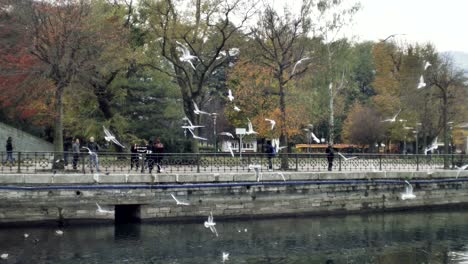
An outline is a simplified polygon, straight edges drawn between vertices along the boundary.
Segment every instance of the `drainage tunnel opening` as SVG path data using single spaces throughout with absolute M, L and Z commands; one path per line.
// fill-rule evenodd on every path
M 115 222 L 118 223 L 135 223 L 140 222 L 141 218 L 140 209 L 140 205 L 115 205 Z

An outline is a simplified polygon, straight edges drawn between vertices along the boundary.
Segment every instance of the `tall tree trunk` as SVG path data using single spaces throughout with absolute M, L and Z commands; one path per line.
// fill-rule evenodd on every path
M 330 113 L 329 120 L 329 144 L 332 145 L 334 144 L 334 102 L 333 89 L 333 85 L 334 84 L 330 83 L 329 90 L 330 95 L 329 102 Z
M 281 122 L 280 145 L 286 146 L 288 150 L 288 154 L 289 152 L 288 139 L 287 135 L 286 120 L 287 120 L 286 115 L 286 106 L 284 88 L 281 78 L 280 78 L 279 82 L 280 94 L 280 102 Z M 288 169 L 288 157 L 289 156 L 285 155 L 281 157 L 281 168 L 284 169 Z
M 55 150 L 53 165 L 53 169 L 64 169 L 63 156 L 63 93 L 64 87 L 60 84 L 56 87 L 55 98 L 55 104 L 54 133 L 54 152 Z

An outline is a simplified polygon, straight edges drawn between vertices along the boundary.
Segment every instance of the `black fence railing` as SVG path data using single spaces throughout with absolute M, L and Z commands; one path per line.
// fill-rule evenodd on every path
M 159 167 L 163 172 L 176 173 L 223 172 L 244 172 L 249 171 L 249 165 L 258 164 L 263 172 L 269 170 L 269 159 L 266 154 L 256 153 L 243 153 L 241 158 L 237 153 L 234 158 L 228 153 L 202 153 L 198 154 L 184 153 L 146 154 L 122 153 L 99 153 L 95 156 L 84 153 L 76 154 L 65 152 L 61 153 L 49 152 L 14 152 L 10 154 L 6 152 L 0 152 L 0 173 L 45 173 L 49 172 L 82 173 L 92 173 L 97 171 L 104 173 L 156 173 Z M 350 155 L 345 158 L 335 154 L 333 165 L 333 171 L 398 171 L 405 170 L 416 171 L 438 169 L 444 169 L 444 160 L 450 169 L 468 163 L 468 156 L 459 154 L 437 155 L 370 154 L 352 154 L 352 160 Z M 325 154 L 292 153 L 294 154 L 279 154 L 271 159 L 272 170 L 315 171 L 328 171 L 328 162 Z

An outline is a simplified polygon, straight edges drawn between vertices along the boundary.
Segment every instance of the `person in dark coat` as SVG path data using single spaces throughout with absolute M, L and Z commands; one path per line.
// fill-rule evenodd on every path
M 333 162 L 334 156 L 334 152 L 332 146 L 333 145 L 328 145 L 328 148 L 327 146 L 325 153 L 326 151 L 326 155 L 328 162 L 328 171 L 332 171 Z
M 79 158 L 80 154 L 80 142 L 78 138 L 76 138 L 75 141 L 72 146 L 73 159 L 72 162 L 73 169 L 76 170 L 77 168 Z
M 267 154 L 268 164 L 268 170 L 272 170 L 272 158 L 274 158 L 275 154 L 275 149 L 272 145 L 271 141 L 269 140 L 268 140 L 265 147 L 265 153 Z
M 155 157 L 156 157 L 155 161 L 157 165 L 157 173 L 160 173 L 162 168 L 161 166 L 161 162 L 163 158 L 164 149 L 164 145 L 165 144 L 161 143 L 160 138 L 157 138 L 153 146 L 153 152 L 156 153 Z
M 138 171 L 139 165 L 139 161 L 138 146 L 135 142 L 131 147 L 130 152 L 131 150 L 131 169 L 129 170 L 132 170 L 135 165 L 136 171 Z
M 14 162 L 13 155 L 13 148 L 12 137 L 8 137 L 8 138 L 6 142 L 6 154 L 7 152 L 6 162 L 9 162 L 13 163 Z

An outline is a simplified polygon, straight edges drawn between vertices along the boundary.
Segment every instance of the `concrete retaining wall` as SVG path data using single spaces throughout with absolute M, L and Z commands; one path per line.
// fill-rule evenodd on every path
M 154 219 L 158 220 L 206 218 L 211 211 L 218 218 L 224 217 L 228 218 L 308 214 L 352 213 L 366 211 L 401 210 L 417 207 L 463 205 L 468 204 L 468 171 L 463 171 L 456 180 L 457 171 L 440 171 L 429 175 L 425 172 L 319 173 L 284 173 L 286 182 L 276 173 L 264 173 L 262 182 L 257 182 L 254 174 L 218 174 L 170 175 L 166 174 L 148 175 L 99 175 L 99 183 L 95 183 L 92 175 L 0 175 L 0 223 L 51 220 L 101 219 L 114 220 L 114 214 L 97 212 L 96 202 L 106 209 L 112 210 L 119 205 L 140 205 L 138 213 L 141 219 Z M 410 180 L 414 188 L 415 199 L 401 200 L 401 194 L 405 189 L 404 180 Z M 172 193 L 181 201 L 190 203 L 190 206 L 176 205 L 170 194 Z

